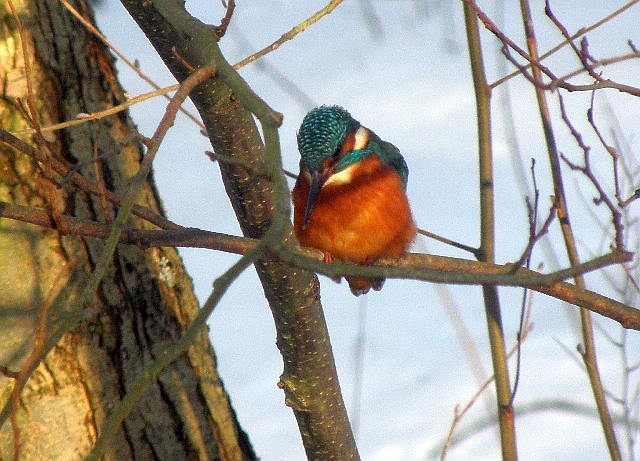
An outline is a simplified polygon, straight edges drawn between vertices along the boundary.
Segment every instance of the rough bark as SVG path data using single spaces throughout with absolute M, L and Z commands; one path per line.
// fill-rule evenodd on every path
M 75 460 L 87 455 L 113 405 L 118 402 L 146 364 L 178 337 L 199 309 L 190 281 L 174 248 L 142 249 L 122 245 L 115 253 L 111 267 L 81 322 L 68 332 L 34 372 L 21 395 L 17 420 L 20 431 L 21 459 Z M 217 374 L 214 352 L 204 330 L 191 349 L 162 372 L 127 418 L 105 458 L 115 460 L 138 459 L 252 459 L 256 457 L 239 427 Z M 34 346 L 42 306 L 49 306 L 47 331 L 52 331 L 82 287 L 102 247 L 101 241 L 71 236 L 6 219 L 0 219 L 0 360 L 0 365 L 17 372 Z M 75 118 L 80 113 L 96 112 L 125 101 L 117 81 L 111 55 L 59 2 L 44 0 L 13 0 L 25 27 L 34 101 L 40 123 L 45 125 Z M 47 177 L 46 166 L 4 145 L 0 145 L 0 199 L 8 202 L 50 209 L 55 206 L 62 213 L 102 222 L 107 219 L 98 199 L 68 185 L 57 189 L 52 203 L 52 183 Z M 0 103 L 0 126 L 13 132 L 31 127 L 19 110 L 17 100 L 28 101 L 26 75 L 18 27 L 5 1 L 0 6 L 0 80 L 2 84 Z M 46 135 L 49 153 L 74 163 L 114 150 L 134 128 L 127 115 L 123 113 Z M 118 154 L 99 163 L 99 173 L 108 189 L 120 193 L 137 170 L 142 154 L 139 144 L 128 144 Z M 14 435 L 9 420 L 0 429 L 0 458 L 12 459 L 14 449 Z M 140 195 L 137 203 L 161 213 L 159 198 L 150 178 Z M 14 382 L 10 377 L 0 377 L 0 405 L 5 406 Z M 70 2 L 88 19 L 94 19 L 88 5 L 81 0 Z M 79 169 L 84 176 L 96 181 L 93 164 Z M 153 226 L 133 217 L 130 224 L 144 228 Z M 22 137 L 33 145 L 39 145 L 36 136 Z

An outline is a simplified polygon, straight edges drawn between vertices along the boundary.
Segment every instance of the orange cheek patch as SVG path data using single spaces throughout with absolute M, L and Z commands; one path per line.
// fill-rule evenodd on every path
M 356 139 L 355 134 L 355 132 L 350 132 L 352 133 L 349 133 L 343 144 L 342 149 L 342 154 L 349 152 L 354 149 Z

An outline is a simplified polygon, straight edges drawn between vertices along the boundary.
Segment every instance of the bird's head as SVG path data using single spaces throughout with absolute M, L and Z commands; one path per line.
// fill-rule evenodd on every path
M 358 129 L 361 125 L 346 110 L 338 106 L 321 106 L 310 111 L 304 118 L 297 135 L 298 146 L 301 156 L 301 162 L 310 172 L 321 171 L 331 164 L 338 160 L 342 153 L 342 146 L 349 133 Z
M 355 162 L 344 156 L 354 149 L 344 149 L 344 144 L 350 134 L 360 132 L 361 124 L 356 120 L 344 109 L 338 106 L 321 106 L 310 111 L 304 118 L 297 135 L 298 148 L 301 155 L 301 174 L 310 174 L 310 189 L 304 219 L 304 227 L 308 223 L 311 211 L 321 188 L 331 176 L 339 172 Z

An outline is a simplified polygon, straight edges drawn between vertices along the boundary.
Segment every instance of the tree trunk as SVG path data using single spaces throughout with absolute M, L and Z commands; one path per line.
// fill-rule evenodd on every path
M 72 328 L 37 367 L 20 396 L 16 419 L 19 436 L 7 419 L 0 430 L 0 459 L 11 459 L 18 450 L 21 459 L 76 460 L 89 453 L 106 418 L 144 368 L 164 348 L 175 341 L 198 312 L 198 304 L 177 252 L 172 247 L 143 250 L 133 246 L 118 246 L 111 266 L 81 321 Z M 27 75 L 31 83 L 33 107 L 42 126 L 77 118 L 80 113 L 93 113 L 124 102 L 123 93 L 117 82 L 111 56 L 101 43 L 56 0 L 12 0 L 25 27 L 28 67 L 27 72 L 17 23 L 5 1 L 0 3 L 0 76 L 3 92 L 0 102 L 0 127 L 13 132 L 32 128 L 20 106 L 28 107 Z M 141 398 L 112 442 L 105 459 L 217 459 L 232 460 L 255 459 L 253 451 L 238 426 L 217 373 L 213 350 L 204 330 L 188 352 L 163 370 Z M 98 240 L 76 237 L 3 218 L 0 222 L 0 359 L 6 376 L 21 369 L 36 344 L 37 332 L 47 318 L 46 332 L 53 331 L 83 287 L 104 245 Z M 113 205 L 103 206 L 99 198 L 70 185 L 56 186 L 63 178 L 50 173 L 47 162 L 39 162 L 5 145 L 0 145 L 0 201 L 38 207 L 89 220 L 108 222 L 116 214 Z M 136 130 L 127 116 L 123 113 L 44 135 L 48 148 L 33 134 L 20 137 L 46 154 L 73 164 L 91 159 L 95 154 L 113 153 L 128 134 Z M 79 167 L 80 174 L 120 194 L 138 170 L 143 151 L 137 143 L 131 143 L 104 160 Z M 145 185 L 136 203 L 161 214 L 159 200 L 151 178 Z M 6 406 L 15 381 L 11 377 L 0 376 L 0 406 Z M 70 2 L 87 20 L 94 21 L 88 4 L 80 0 Z M 139 218 L 131 218 L 130 225 L 142 228 L 156 228 Z

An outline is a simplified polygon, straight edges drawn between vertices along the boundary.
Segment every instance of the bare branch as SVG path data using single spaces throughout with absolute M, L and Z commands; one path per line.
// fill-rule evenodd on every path
M 590 181 L 598 193 L 598 197 L 593 201 L 596 205 L 604 201 L 612 216 L 612 221 L 615 231 L 615 246 L 619 249 L 624 249 L 623 231 L 624 227 L 621 220 L 622 215 L 606 192 L 590 166 L 589 154 L 591 148 L 584 143 L 582 136 L 573 125 L 569 119 L 564 106 L 563 98 L 559 95 L 559 100 L 562 119 L 570 130 L 572 135 L 583 152 L 583 160 L 584 164 L 580 166 L 572 162 L 561 153 L 561 157 L 572 170 L 578 171 L 585 175 Z M 591 110 L 587 117 L 593 126 Z
M 277 40 L 263 49 L 240 61 L 233 66 L 236 70 L 252 62 L 277 49 L 286 42 L 293 39 L 297 35 L 305 30 L 323 17 L 332 12 L 337 6 L 341 4 L 343 0 L 330 0 L 330 2 L 323 8 L 313 15 L 284 34 Z
M 14 136 L 10 133 L 0 128 L 0 142 L 3 142 L 39 161 L 44 162 L 45 159 L 41 151 Z M 163 229 L 178 229 L 182 227 L 145 207 L 134 205 L 132 211 L 133 214 Z M 76 173 L 71 176 L 70 183 L 79 189 L 96 196 L 100 195 L 101 191 L 100 187 L 95 183 Z M 52 156 L 51 164 L 54 171 L 64 177 L 70 173 L 72 166 L 64 160 Z M 119 206 L 123 203 L 123 199 L 109 190 L 105 190 L 104 195 L 109 202 Z
M 218 39 L 218 40 L 222 38 L 226 33 L 228 27 L 230 23 L 235 7 L 235 0 L 229 0 L 226 6 L 226 13 L 219 26 L 214 26 L 214 33 Z

